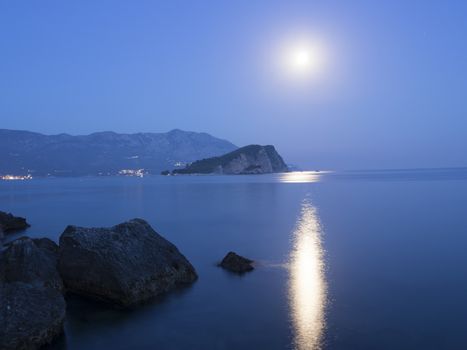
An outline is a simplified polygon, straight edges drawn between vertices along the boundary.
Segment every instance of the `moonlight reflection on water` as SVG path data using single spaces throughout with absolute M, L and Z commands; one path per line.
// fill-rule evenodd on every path
M 313 350 L 321 348 L 321 344 L 322 336 L 325 325 L 326 285 L 324 275 L 324 254 L 321 243 L 321 230 L 316 210 L 309 202 L 305 201 L 302 206 L 301 214 L 299 219 L 293 236 L 294 244 L 290 259 L 290 275 L 289 294 L 291 313 L 295 342 L 295 348 L 298 350 Z
M 281 173 L 279 176 L 279 182 L 286 183 L 310 183 L 317 182 L 321 181 L 322 173 L 315 171 L 304 171 L 302 172 L 291 172 Z

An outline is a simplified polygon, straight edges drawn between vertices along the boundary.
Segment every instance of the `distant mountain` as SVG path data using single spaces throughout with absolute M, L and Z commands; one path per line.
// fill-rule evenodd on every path
M 250 145 L 238 149 L 221 156 L 204 159 L 194 162 L 183 169 L 177 169 L 172 172 L 175 174 L 208 174 L 212 173 L 221 174 L 259 174 L 281 172 L 286 172 L 288 169 L 282 158 L 272 145 L 265 146 L 255 145 Z
M 83 136 L 74 136 L 66 134 L 52 135 L 47 135 L 31 132 L 0 129 L 0 174 L 7 174 L 24 175 L 29 173 L 35 176 L 59 176 L 110 175 L 115 174 L 124 169 L 145 169 L 146 172 L 159 174 L 161 170 L 179 167 L 198 159 L 221 155 L 237 149 L 235 145 L 225 140 L 216 138 L 206 133 L 189 132 L 176 129 L 166 133 L 150 133 L 120 134 L 112 132 L 101 132 Z

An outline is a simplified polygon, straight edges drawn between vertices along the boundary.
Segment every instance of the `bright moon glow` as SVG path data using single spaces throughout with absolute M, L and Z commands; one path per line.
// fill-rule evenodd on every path
M 288 54 L 288 64 L 290 69 L 296 72 L 301 73 L 307 73 L 319 69 L 320 61 L 320 55 L 317 49 L 304 45 L 290 48 Z
M 286 75 L 290 78 L 306 78 L 317 75 L 323 71 L 325 62 L 324 53 L 321 47 L 316 44 L 310 43 L 312 42 L 302 41 L 300 42 L 290 43 L 282 48 L 281 65 Z
M 313 59 L 311 51 L 305 48 L 299 48 L 292 52 L 291 54 L 290 61 L 291 59 L 291 64 L 294 68 L 302 70 L 302 69 L 306 69 L 313 64 Z

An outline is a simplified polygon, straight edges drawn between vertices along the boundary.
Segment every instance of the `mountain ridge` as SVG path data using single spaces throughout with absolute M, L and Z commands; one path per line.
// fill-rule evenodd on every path
M 205 132 L 196 132 L 174 129 L 165 133 L 151 133 L 147 132 L 133 133 L 118 133 L 111 131 L 105 131 L 97 132 L 86 135 L 72 135 L 65 133 L 50 135 L 24 130 L 0 129 L 0 174 L 6 174 L 42 176 L 75 176 L 98 175 L 114 175 L 123 169 L 144 169 L 149 173 L 158 173 L 163 169 L 176 167 L 203 158 L 220 155 L 238 148 L 227 140 L 217 138 Z

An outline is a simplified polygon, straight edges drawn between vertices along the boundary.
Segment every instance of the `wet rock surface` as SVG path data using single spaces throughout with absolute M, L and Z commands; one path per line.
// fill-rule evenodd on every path
M 7 213 L 2 211 L 0 211 L 0 240 L 3 239 L 4 234 L 23 230 L 29 227 L 30 226 L 27 222 L 25 218 L 13 216 L 11 213 Z
M 48 239 L 41 239 L 37 245 L 34 240 L 24 237 L 10 243 L 0 256 L 0 349 L 36 349 L 51 342 L 62 333 L 66 307 L 62 293 L 63 285 L 57 269 L 57 255 L 56 251 L 57 245 Z
M 17 349 L 38 349 L 42 346 L 51 342 L 63 332 L 63 324 L 65 317 L 65 302 L 62 294 L 54 289 L 21 282 L 13 282 L 0 284 L 0 348 L 4 350 Z
M 223 268 L 236 273 L 242 273 L 250 271 L 254 269 L 253 265 L 254 261 L 241 256 L 233 252 L 229 252 L 222 260 L 219 265 Z
M 28 237 L 22 237 L 7 244 L 0 253 L 0 349 L 38 349 L 52 342 L 62 334 L 66 311 L 66 304 L 63 293 L 66 289 L 72 292 L 125 306 L 140 302 L 167 291 L 179 285 L 192 283 L 198 278 L 195 269 L 174 245 L 155 232 L 144 220 L 136 219 L 110 228 L 84 228 L 69 226 L 60 238 L 60 247 L 48 238 L 32 239 Z
M 59 291 L 63 291 L 63 283 L 57 269 L 58 247 L 54 242 L 46 238 L 39 239 L 39 240 L 26 237 L 22 237 L 8 244 L 6 249 L 0 257 L 0 264 L 5 282 L 23 282 L 35 285 L 47 287 L 55 289 Z
M 88 228 L 72 226 L 67 227 L 60 238 L 58 267 L 67 291 L 124 306 L 135 304 L 165 292 L 179 285 L 193 283 L 197 278 L 196 271 L 190 263 L 179 251 L 177 247 L 155 232 L 147 222 L 141 219 L 135 219 L 109 228 Z

